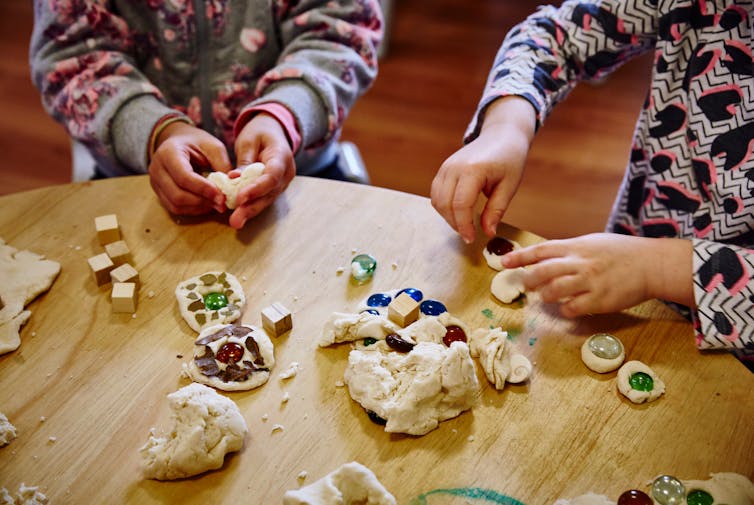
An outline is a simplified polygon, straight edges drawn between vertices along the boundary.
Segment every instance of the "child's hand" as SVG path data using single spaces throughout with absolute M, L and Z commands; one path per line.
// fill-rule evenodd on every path
M 295 164 L 292 150 L 282 126 L 272 115 L 261 113 L 252 118 L 243 128 L 236 139 L 235 148 L 238 165 L 241 166 L 258 161 L 265 164 L 264 174 L 247 187 L 240 189 L 237 198 L 237 205 L 228 222 L 235 229 L 241 229 L 247 220 L 257 215 L 274 201 L 277 196 L 285 190 L 295 174 Z
M 539 292 L 543 301 L 547 303 L 561 302 L 561 313 L 568 318 L 585 314 L 615 312 L 625 309 L 652 298 L 659 298 L 693 306 L 692 266 L 692 247 L 690 241 L 678 239 L 656 239 L 605 233 L 598 233 L 570 239 L 549 241 L 510 252 L 501 258 L 504 268 L 528 266 L 524 275 L 524 283 L 527 290 L 535 290 Z
M 213 208 L 221 212 L 225 210 L 223 194 L 210 182 L 194 170 L 207 171 L 221 171 L 226 172 L 232 168 L 226 149 L 222 142 L 207 132 L 183 122 L 175 122 L 165 127 L 158 137 L 149 167 L 150 182 L 162 205 L 172 213 L 180 215 L 194 215 L 205 214 Z
M 483 127 L 478 137 L 455 153 L 444 162 L 433 181 L 431 189 L 431 199 L 434 207 L 468 244 L 473 242 L 475 235 L 473 210 L 478 197 L 482 192 L 488 198 L 481 215 L 481 227 L 488 236 L 495 236 L 496 229 L 520 183 L 529 146 L 534 133 L 535 116 L 534 109 L 526 100 L 518 97 L 507 97 L 495 101 L 487 109 Z

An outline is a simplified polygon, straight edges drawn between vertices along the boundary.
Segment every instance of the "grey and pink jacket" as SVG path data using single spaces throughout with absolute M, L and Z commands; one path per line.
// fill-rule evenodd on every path
M 331 161 L 343 122 L 356 99 L 369 87 L 377 73 L 376 48 L 383 32 L 378 0 L 34 0 L 35 21 L 30 48 L 32 78 L 41 93 L 44 106 L 76 142 L 84 144 L 96 160 L 99 170 L 109 176 L 147 172 L 149 138 L 156 124 L 166 116 L 178 113 L 225 142 L 231 154 L 240 114 L 252 107 L 273 103 L 281 105 L 292 113 L 300 140 L 296 155 L 298 173 L 309 174 Z

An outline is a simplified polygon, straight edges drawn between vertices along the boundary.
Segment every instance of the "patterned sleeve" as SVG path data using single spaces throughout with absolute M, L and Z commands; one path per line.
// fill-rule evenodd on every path
M 509 32 L 495 58 L 479 107 L 465 135 L 465 141 L 469 142 L 478 136 L 487 106 L 496 99 L 508 95 L 522 96 L 532 104 L 537 112 L 538 128 L 555 105 L 566 97 L 579 81 L 602 77 L 632 58 L 652 48 L 655 40 L 657 27 L 656 8 L 651 0 L 637 0 L 565 1 L 559 8 L 551 6 L 543 6 Z
M 146 172 L 148 137 L 153 127 L 162 116 L 176 112 L 162 103 L 159 90 L 148 82 L 135 66 L 129 52 L 133 43 L 130 31 L 124 20 L 111 13 L 102 2 L 92 2 L 61 0 L 34 0 L 35 19 L 30 48 L 30 60 L 33 83 L 40 90 L 44 107 L 55 120 L 62 124 L 71 137 L 87 146 L 99 162 L 111 166 L 124 166 L 136 173 Z
M 694 315 L 697 334 L 697 346 L 701 349 L 732 349 L 744 351 L 738 354 L 754 355 L 754 250 L 710 241 L 694 239 L 694 294 L 698 309 Z
M 355 100 L 368 89 L 377 74 L 377 47 L 381 39 L 383 27 L 381 13 L 377 0 L 354 0 L 334 2 L 327 0 L 304 0 L 297 2 L 277 0 L 273 4 L 280 26 L 280 34 L 284 48 L 278 64 L 261 78 L 256 91 L 262 97 L 248 106 L 271 101 L 282 103 L 294 114 L 302 139 L 302 148 L 316 147 L 324 144 L 338 134 L 344 120 Z

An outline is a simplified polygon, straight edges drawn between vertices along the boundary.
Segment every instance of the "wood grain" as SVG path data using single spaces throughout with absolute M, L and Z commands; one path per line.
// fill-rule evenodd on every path
M 532 295 L 524 304 L 500 305 L 488 292 L 493 273 L 481 257 L 482 242 L 465 247 L 423 198 L 390 190 L 298 177 L 281 199 L 239 233 L 229 228 L 222 219 L 173 219 L 161 209 L 144 176 L 54 187 L 0 197 L 0 236 L 16 248 L 33 250 L 61 263 L 62 272 L 50 290 L 29 305 L 32 317 L 22 331 L 22 346 L 0 358 L 0 408 L 18 428 L 18 438 L 0 451 L 0 484 L 16 490 L 21 482 L 40 486 L 54 504 L 114 503 L 280 503 L 284 491 L 298 487 L 298 474 L 307 471 L 307 484 L 353 459 L 371 468 L 402 505 L 435 489 L 489 488 L 531 505 L 552 504 L 555 499 L 595 491 L 614 497 L 665 472 L 684 478 L 705 478 L 710 472 L 735 471 L 754 478 L 754 432 L 749 428 L 754 414 L 754 376 L 729 355 L 696 351 L 691 325 L 655 301 L 622 313 L 564 321 L 554 307 L 543 305 Z M 422 437 L 386 434 L 337 384 L 345 370 L 349 346 L 319 349 L 315 341 L 331 312 L 352 309 L 371 292 L 412 286 L 446 303 L 450 311 L 473 327 L 499 325 L 516 335 L 512 342 L 536 364 L 531 382 L 494 391 L 479 372 L 483 390 L 478 406 Z M 274 340 L 277 365 L 268 384 L 254 391 L 228 394 L 239 406 L 251 430 L 242 451 L 226 459 L 223 470 L 176 482 L 146 481 L 140 477 L 138 452 L 152 426 L 164 427 L 168 417 L 166 395 L 187 383 L 179 377 L 181 363 L 190 356 L 195 335 L 181 318 L 173 292 L 180 280 L 211 270 L 226 270 L 240 278 L 248 299 L 243 322 L 261 324 L 260 310 L 279 301 L 293 312 L 293 331 Z M 95 216 L 116 213 L 142 282 L 137 314 L 112 314 L 106 288 L 96 288 L 85 259 L 102 251 L 93 228 Z M 585 337 L 599 331 L 612 332 L 624 342 L 628 357 L 648 363 L 668 385 L 666 395 L 650 405 L 633 405 L 616 393 L 613 374 L 597 375 L 581 364 L 579 349 Z M 336 269 L 347 266 L 355 252 L 370 252 L 380 262 L 373 282 L 358 287 Z M 437 494 L 426 497 L 429 504 L 466 504 L 464 497 Z M 282 382 L 277 375 L 296 360 L 304 367 L 294 379 Z M 503 233 L 526 244 L 540 237 L 507 227 Z M 274 423 L 284 425 L 283 432 L 271 433 Z

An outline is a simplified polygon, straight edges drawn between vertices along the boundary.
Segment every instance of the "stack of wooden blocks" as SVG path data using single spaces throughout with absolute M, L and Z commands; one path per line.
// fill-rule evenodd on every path
M 130 264 L 131 256 L 130 251 L 126 243 L 121 237 L 120 229 L 116 215 L 111 214 L 95 217 L 95 227 L 99 243 L 104 247 L 105 252 L 89 258 L 88 262 L 92 271 L 97 287 L 112 283 L 111 298 L 113 312 L 120 313 L 135 313 L 137 304 L 139 283 L 139 272 Z

